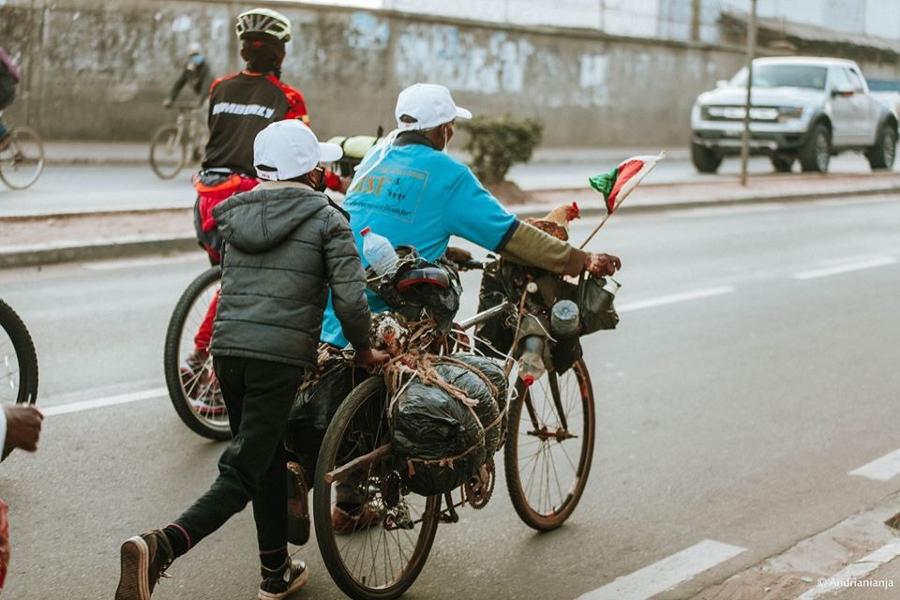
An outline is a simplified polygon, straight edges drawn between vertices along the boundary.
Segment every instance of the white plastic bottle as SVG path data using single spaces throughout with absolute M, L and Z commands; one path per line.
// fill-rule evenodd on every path
M 363 253 L 368 263 L 379 276 L 383 276 L 393 271 L 396 267 L 398 260 L 398 256 L 392 245 L 388 239 L 373 232 L 370 227 L 366 227 L 359 232 L 363 238 Z

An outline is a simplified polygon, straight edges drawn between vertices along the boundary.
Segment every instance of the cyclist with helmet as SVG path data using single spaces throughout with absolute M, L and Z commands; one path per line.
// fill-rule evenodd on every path
M 236 33 L 241 45 L 240 54 L 246 65 L 242 71 L 216 79 L 210 87 L 208 121 L 210 135 L 202 163 L 202 171 L 193 179 L 198 195 L 194 210 L 194 224 L 198 242 L 206 251 L 212 265 L 220 264 L 222 242 L 213 212 L 217 205 L 234 194 L 252 189 L 258 184 L 253 163 L 253 141 L 256 135 L 272 122 L 288 119 L 298 119 L 307 124 L 310 120 L 302 92 L 280 81 L 281 68 L 285 55 L 285 45 L 291 38 L 291 23 L 287 17 L 272 9 L 256 8 L 240 14 L 237 19 Z M 218 300 L 215 296 L 194 339 L 195 347 L 181 370 L 182 379 L 198 412 L 207 415 L 221 414 L 225 411 L 218 385 L 189 385 L 205 375 L 204 365 L 207 361 Z

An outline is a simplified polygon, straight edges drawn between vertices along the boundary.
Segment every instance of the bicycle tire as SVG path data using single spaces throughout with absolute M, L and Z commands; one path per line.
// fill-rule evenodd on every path
M 19 143 L 19 138 L 31 138 L 38 150 L 39 156 L 36 169 L 33 175 L 24 183 L 17 183 L 10 179 L 8 175 L 4 173 L 3 165 L 3 161 L 0 161 L 0 178 L 10 189 L 17 190 L 22 190 L 26 189 L 35 183 L 42 173 L 45 163 L 45 156 L 43 144 L 41 136 L 32 128 L 25 126 L 16 126 L 11 129 L 10 134 L 13 138 L 11 144 Z
M 165 125 L 156 130 L 151 140 L 150 154 L 149 159 L 150 165 L 155 174 L 160 178 L 164 180 L 172 179 L 178 175 L 187 163 L 187 158 L 188 150 L 187 145 L 180 137 L 177 125 Z M 179 153 L 174 167 L 170 169 L 165 169 L 159 162 L 158 154 L 165 145 L 173 134 L 178 141 Z
M 182 293 L 172 313 L 167 329 L 164 347 L 164 370 L 169 397 L 178 415 L 185 425 L 197 434 L 212 440 L 223 441 L 231 439 L 231 433 L 226 423 L 221 427 L 213 427 L 199 417 L 192 407 L 182 385 L 180 370 L 179 353 L 183 331 L 190 312 L 196 301 L 203 292 L 221 278 L 221 267 L 215 266 L 208 269 L 195 278 Z
M 414 550 L 400 579 L 391 585 L 378 588 L 368 587 L 356 579 L 349 571 L 342 558 L 332 523 L 331 489 L 334 484 L 326 483 L 326 475 L 334 466 L 344 440 L 344 434 L 359 409 L 369 404 L 374 396 L 383 394 L 385 381 L 379 376 L 369 378 L 356 387 L 345 399 L 336 412 L 327 430 L 322 443 L 317 464 L 313 497 L 313 511 L 316 536 L 323 561 L 333 580 L 346 595 L 355 600 L 391 600 L 400 596 L 415 582 L 426 562 L 434 541 L 439 521 L 441 498 L 437 496 L 427 497 L 420 529 Z M 373 561 L 377 555 L 377 550 L 373 550 Z
M 19 374 L 19 386 L 16 398 L 16 404 L 35 405 L 37 397 L 39 375 L 36 351 L 30 334 L 21 318 L 8 304 L 0 300 L 0 327 L 5 330 L 12 343 Z
M 510 407 L 507 439 L 504 448 L 504 466 L 508 492 L 512 503 L 520 519 L 527 525 L 539 531 L 548 531 L 558 528 L 571 516 L 578 504 L 584 491 L 590 471 L 596 434 L 596 421 L 593 391 L 587 367 L 583 359 L 579 359 L 572 367 L 577 380 L 583 417 L 583 442 L 572 488 L 566 498 L 562 499 L 558 510 L 554 509 L 550 514 L 541 512 L 533 506 L 528 497 L 528 484 L 523 485 L 519 465 L 519 432 L 523 407 L 531 401 L 530 389 L 518 378 L 516 384 L 518 394 L 516 399 Z

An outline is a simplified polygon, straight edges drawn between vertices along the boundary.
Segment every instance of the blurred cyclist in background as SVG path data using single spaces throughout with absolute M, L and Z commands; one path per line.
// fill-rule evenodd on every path
M 10 105 L 11 105 L 15 97 L 16 87 L 21 78 L 21 74 L 18 66 L 4 48 L 0 47 L 0 149 L 3 149 L 7 144 L 9 136 L 9 131 L 2 121 L 2 111 Z
M 169 95 L 163 103 L 164 108 L 170 108 L 186 85 L 192 90 L 198 106 L 202 105 L 211 80 L 211 70 L 205 57 L 202 53 L 200 43 L 192 42 L 188 48 L 188 58 L 180 75 L 173 86 Z

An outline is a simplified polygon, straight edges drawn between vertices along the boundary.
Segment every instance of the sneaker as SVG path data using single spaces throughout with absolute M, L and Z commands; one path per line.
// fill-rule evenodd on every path
M 305 562 L 301 560 L 293 561 L 289 558 L 283 567 L 273 571 L 265 568 L 261 568 L 262 581 L 260 585 L 258 597 L 259 600 L 281 600 L 288 597 L 296 592 L 306 584 L 309 578 L 309 574 Z
M 288 541 L 295 545 L 303 545 L 310 539 L 310 521 L 308 503 L 309 488 L 301 465 L 290 460 L 287 464 L 288 490 Z
M 161 530 L 154 530 L 126 540 L 121 547 L 121 570 L 120 579 L 114 600 L 149 600 L 152 593 L 159 579 L 170 565 L 174 559 L 173 551 L 167 537 Z
M 332 524 L 333 530 L 336 535 L 348 535 L 380 524 L 383 520 L 382 516 L 376 511 L 371 508 L 368 504 L 365 504 L 354 510 L 345 510 L 337 506 L 334 507 L 332 513 Z

